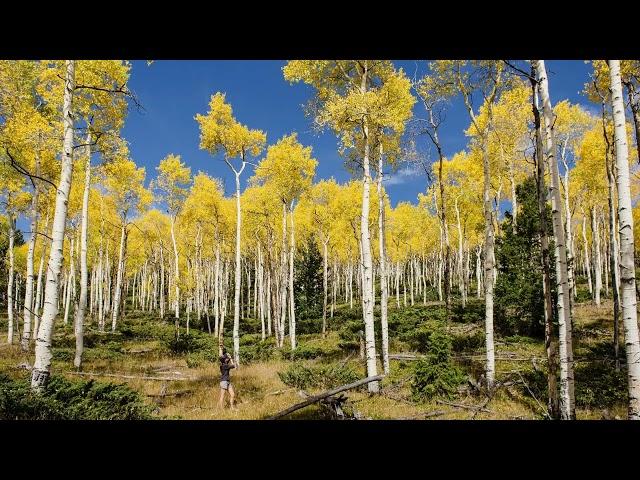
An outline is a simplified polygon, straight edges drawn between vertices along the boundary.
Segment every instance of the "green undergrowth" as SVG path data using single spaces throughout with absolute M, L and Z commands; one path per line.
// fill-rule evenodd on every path
M 146 404 L 139 393 L 122 384 L 98 382 L 93 380 L 83 381 L 73 381 L 57 376 L 52 377 L 41 394 L 31 392 L 28 378 L 12 379 L 0 373 L 0 419 L 7 420 L 142 420 L 154 418 L 153 407 Z

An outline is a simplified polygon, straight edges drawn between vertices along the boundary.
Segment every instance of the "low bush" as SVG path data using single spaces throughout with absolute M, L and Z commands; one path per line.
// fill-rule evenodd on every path
M 301 389 L 314 388 L 320 388 L 327 389 L 354 382 L 360 378 L 359 374 L 346 365 L 334 364 L 327 365 L 307 366 L 300 363 L 295 363 L 283 372 L 278 372 L 278 375 L 282 382 L 289 386 Z
M 84 381 L 71 381 L 61 377 L 52 377 L 41 394 L 36 394 L 31 391 L 29 381 L 25 379 L 13 380 L 7 376 L 0 374 L 0 419 L 33 420 L 43 419 L 48 420 L 135 420 L 152 419 L 153 407 L 145 404 L 139 394 L 124 384 L 104 383 L 92 380 Z
M 426 354 L 425 358 L 416 362 L 411 386 L 412 396 L 416 401 L 425 401 L 437 396 L 443 396 L 451 398 L 457 391 L 459 385 L 465 381 L 465 375 L 461 368 L 453 364 L 451 360 L 452 342 L 451 336 L 447 334 L 441 323 L 435 323 L 418 329 L 410 340 L 418 349 Z

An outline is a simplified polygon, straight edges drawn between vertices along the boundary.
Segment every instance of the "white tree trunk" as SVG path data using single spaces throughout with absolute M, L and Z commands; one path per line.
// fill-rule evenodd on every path
M 124 258 L 124 245 L 125 241 L 126 219 L 123 218 L 121 226 L 121 234 L 119 250 L 118 267 L 116 281 L 116 285 L 113 296 L 112 313 L 112 324 L 111 331 L 115 332 L 119 311 L 123 280 Z
M 290 224 L 291 230 L 290 234 L 289 257 L 289 333 L 292 351 L 296 349 L 296 332 L 295 309 L 294 284 L 294 265 L 295 245 L 294 228 L 293 203 L 290 208 Z
M 14 295 L 13 291 L 14 279 L 14 251 L 15 225 L 15 221 L 12 213 L 10 212 L 8 216 L 9 230 L 9 243 L 8 247 L 9 261 L 9 267 L 7 287 L 7 298 L 8 320 L 8 332 L 7 341 L 10 345 L 13 343 L 14 329 L 14 300 L 13 302 Z
M 179 327 L 179 306 L 180 300 L 179 277 L 179 259 L 176 239 L 175 236 L 175 218 L 173 215 L 171 218 L 171 235 L 172 243 L 174 251 L 174 276 L 175 298 L 174 304 L 175 316 L 176 329 L 180 328 Z
M 87 304 L 88 270 L 87 259 L 87 234 L 89 218 L 89 196 L 91 180 L 91 150 L 89 145 L 91 141 L 90 131 L 87 135 L 87 157 L 85 169 L 85 181 L 83 195 L 81 229 L 80 262 L 80 295 L 78 309 L 76 312 L 75 321 L 76 350 L 74 360 L 74 365 L 77 369 L 81 369 L 83 350 L 83 332 L 85 312 Z
M 369 168 L 369 140 L 367 123 L 364 127 L 365 145 L 363 164 L 364 168 L 363 183 L 362 210 L 361 215 L 361 240 L 363 264 L 363 314 L 365 326 L 365 340 L 367 371 L 367 377 L 377 376 L 376 353 L 375 342 L 373 292 L 373 271 L 369 225 L 370 191 L 370 186 L 371 180 Z M 368 391 L 376 394 L 379 390 L 379 381 L 368 383 Z
M 594 299 L 596 306 L 600 307 L 601 303 L 600 295 L 602 288 L 602 263 L 601 254 L 600 237 L 598 219 L 596 213 L 596 208 L 592 206 L 591 212 L 592 234 L 592 244 L 594 252 L 594 263 L 595 285 Z
M 387 270 L 386 252 L 385 241 L 385 210 L 384 197 L 382 188 L 383 176 L 383 146 L 380 142 L 380 152 L 378 166 L 377 193 L 378 193 L 378 227 L 380 267 L 380 277 L 381 295 L 380 302 L 381 324 L 382 350 L 383 369 L 386 375 L 390 373 L 389 356 L 388 321 L 387 315 L 388 303 Z
M 552 205 L 553 232 L 555 244 L 557 293 L 558 297 L 557 306 L 559 329 L 560 391 L 560 406 L 562 419 L 575 419 L 575 403 L 573 389 L 573 361 L 571 333 L 570 296 L 567 267 L 567 252 L 565 240 L 565 229 L 562 217 L 562 202 L 560 192 L 560 184 L 555 141 L 553 129 L 554 116 L 549 94 L 548 83 L 545 65 L 543 60 L 536 60 L 536 69 L 540 96 L 543 107 L 544 127 L 548 164 L 550 171 L 551 180 L 549 188 Z
M 619 229 L 620 228 L 621 304 L 625 335 L 628 376 L 629 402 L 628 414 L 629 419 L 640 420 L 640 343 L 637 320 L 635 276 L 634 241 L 634 235 L 628 159 L 628 151 L 626 131 L 625 108 L 622 96 L 622 88 L 620 76 L 620 60 L 608 60 L 611 80 L 611 96 L 614 125 L 614 133 L 617 173 Z
M 234 312 L 233 337 L 233 346 L 234 360 L 236 365 L 240 365 L 239 344 L 239 332 L 240 310 L 241 255 L 240 249 L 241 247 L 241 210 L 240 187 L 240 173 L 236 173 L 235 177 L 236 185 L 236 230 L 235 253 L 235 259 Z M 243 165 L 244 168 L 244 160 Z
M 34 190 L 31 205 L 31 235 L 27 257 L 27 268 L 25 288 L 24 306 L 23 313 L 24 322 L 21 345 L 21 350 L 28 351 L 31 335 L 31 322 L 33 310 L 34 276 L 34 256 L 37 237 L 38 221 L 38 198 L 39 190 L 37 181 L 34 185 Z M 39 175 L 40 160 L 37 151 L 35 160 L 36 166 L 36 175 Z
M 591 272 L 591 265 L 588 244 L 586 232 L 586 216 L 584 210 L 582 210 L 583 217 L 582 226 L 582 233 L 584 248 L 585 265 L 584 266 L 586 271 L 588 283 L 589 292 L 593 297 L 593 288 Z
M 324 337 L 326 334 L 326 329 L 328 294 L 328 239 L 323 240 L 323 314 L 322 333 Z
M 68 201 L 73 169 L 73 114 L 72 110 L 73 92 L 75 85 L 75 61 L 68 59 L 65 63 L 66 68 L 63 109 L 63 116 L 64 136 L 60 180 L 56 196 L 56 204 L 53 223 L 51 247 L 48 264 L 43 313 L 36 341 L 35 360 L 32 371 L 31 388 L 36 391 L 41 391 L 50 376 L 50 367 L 52 355 L 51 348 L 51 341 L 55 319 L 57 312 L 59 276 L 63 258 L 63 246 L 66 222 Z

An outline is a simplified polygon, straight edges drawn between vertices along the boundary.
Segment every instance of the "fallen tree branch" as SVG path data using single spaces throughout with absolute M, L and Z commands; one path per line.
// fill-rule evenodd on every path
M 102 373 L 88 372 L 76 372 L 68 371 L 63 373 L 74 375 L 87 376 L 100 376 L 127 379 L 153 380 L 166 381 L 175 381 L 194 380 L 188 377 L 184 378 L 168 377 L 146 376 L 127 375 L 121 374 Z
M 428 418 L 440 416 L 447 414 L 448 412 L 442 410 L 439 410 L 435 411 L 423 413 L 420 413 L 412 416 L 395 418 L 392 420 L 411 420 L 419 418 Z
M 280 418 L 300 409 L 341 392 L 355 388 L 369 383 L 375 381 L 379 381 L 383 379 L 385 375 L 378 375 L 370 377 L 345 385 L 341 386 L 315 396 L 311 396 L 305 401 L 292 406 L 268 418 L 270 420 L 274 420 Z
M 440 404 L 448 405 L 453 407 L 471 410 L 476 411 L 480 411 L 488 413 L 491 413 L 491 410 L 488 409 L 483 406 L 487 404 L 474 406 L 475 405 L 469 405 L 459 404 L 438 399 L 438 400 L 435 401 Z

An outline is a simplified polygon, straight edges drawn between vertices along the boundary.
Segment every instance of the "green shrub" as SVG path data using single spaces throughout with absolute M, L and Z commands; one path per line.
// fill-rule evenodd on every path
M 275 346 L 273 342 L 269 342 L 265 340 L 255 344 L 240 349 L 240 357 L 243 363 L 250 363 L 269 360 L 273 358 L 275 354 Z
M 301 360 L 309 360 L 321 357 L 330 357 L 341 353 L 341 349 L 337 348 L 327 347 L 311 345 L 299 344 L 296 349 L 292 351 L 290 348 L 286 347 L 281 350 L 281 354 L 282 358 L 294 361 Z
M 300 363 L 295 363 L 283 372 L 278 372 L 278 376 L 286 385 L 301 389 L 312 388 L 322 388 L 327 389 L 354 382 L 360 378 L 359 374 L 346 365 L 335 364 L 312 366 L 306 366 Z
M 457 352 L 472 351 L 484 347 L 486 341 L 484 332 L 477 332 L 473 335 L 465 334 L 452 336 L 452 347 L 453 351 Z
M 465 376 L 461 369 L 448 363 L 439 363 L 434 361 L 434 358 L 428 357 L 428 358 L 417 361 L 415 366 L 414 375 L 411 385 L 412 395 L 415 401 L 425 401 L 437 396 L 443 396 L 452 398 L 457 391 L 458 386 L 465 381 Z
M 440 357 L 446 352 L 450 352 L 452 347 L 452 342 L 451 338 L 444 330 L 443 324 L 438 322 L 429 322 L 421 325 L 417 328 L 402 335 L 401 339 L 407 343 L 414 350 L 422 353 L 426 353 Z
M 463 308 L 461 303 L 456 303 L 453 305 L 451 319 L 454 322 L 467 324 L 472 323 L 480 323 L 484 322 L 485 316 L 485 305 L 483 300 L 473 299 L 468 299 L 465 307 Z
M 75 356 L 75 348 L 60 347 L 62 348 L 53 348 L 53 360 L 64 361 L 72 361 Z
M 440 323 L 421 326 L 409 340 L 421 351 L 426 353 L 426 357 L 417 361 L 414 368 L 413 378 L 411 384 L 412 395 L 415 401 L 425 401 L 437 396 L 452 397 L 456 392 L 459 385 L 466 379 L 462 370 L 451 362 L 452 340 L 450 335 L 448 335 Z
M 153 408 L 145 404 L 139 394 L 124 384 L 104 383 L 92 380 L 84 381 L 70 381 L 62 377 L 52 377 L 41 394 L 35 394 L 31 391 L 29 381 L 25 379 L 13 380 L 5 375 L 0 375 L 0 419 L 35 419 L 58 420 L 66 419 L 79 420 L 132 420 L 151 419 Z

